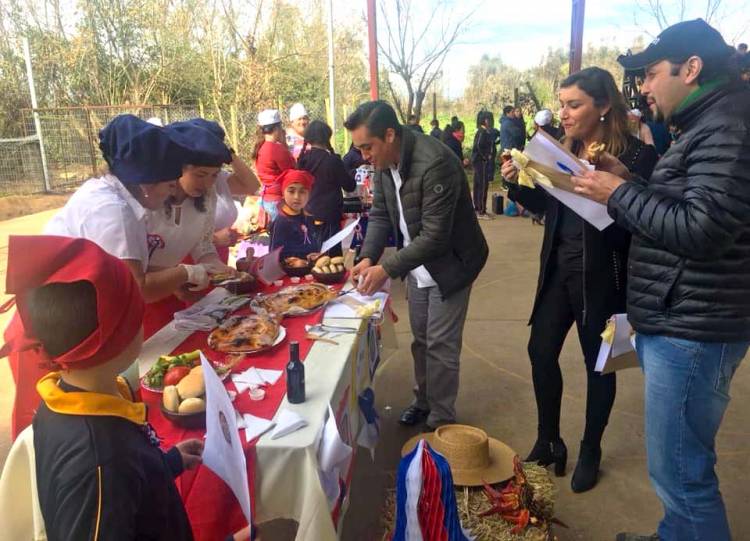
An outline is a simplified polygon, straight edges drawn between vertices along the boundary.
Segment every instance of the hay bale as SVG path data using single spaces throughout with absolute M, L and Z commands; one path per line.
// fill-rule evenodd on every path
M 524 463 L 523 467 L 529 484 L 533 487 L 535 501 L 542 512 L 544 521 L 534 526 L 530 525 L 520 534 L 511 533 L 513 526 L 496 514 L 485 517 L 478 516 L 490 508 L 482 488 L 455 487 L 458 511 L 462 526 L 470 532 L 479 541 L 552 541 L 557 538 L 552 534 L 550 520 L 553 516 L 555 492 L 555 487 L 546 469 L 534 463 Z M 396 522 L 395 512 L 396 494 L 395 490 L 388 490 L 383 517 L 385 532 L 383 540 L 388 540 Z

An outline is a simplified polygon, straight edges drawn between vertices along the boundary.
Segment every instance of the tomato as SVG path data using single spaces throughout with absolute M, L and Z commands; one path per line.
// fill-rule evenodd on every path
M 190 368 L 183 366 L 176 366 L 169 369 L 166 373 L 164 377 L 163 383 L 165 387 L 171 385 L 175 385 L 190 373 Z

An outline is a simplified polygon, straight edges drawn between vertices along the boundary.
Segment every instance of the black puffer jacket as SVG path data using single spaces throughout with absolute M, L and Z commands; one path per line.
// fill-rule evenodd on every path
M 623 184 L 612 194 L 608 205 L 610 215 L 633 235 L 629 261 L 628 315 L 632 325 L 639 332 L 707 342 L 730 342 L 750 340 L 750 90 L 735 84 L 728 84 L 707 93 L 673 116 L 672 120 L 682 134 L 662 157 L 648 182 L 639 179 Z
M 401 149 L 398 170 L 403 182 L 400 192 L 405 221 L 412 241 L 408 246 L 384 257 L 380 263 L 391 278 L 404 277 L 412 270 L 423 264 L 437 284 L 444 299 L 470 285 L 477 277 L 488 257 L 488 246 L 477 220 L 469 194 L 467 178 L 461 164 L 451 150 L 433 137 L 415 132 L 404 127 L 401 138 Z M 402 241 L 399 226 L 399 214 L 395 186 L 390 170 L 376 170 L 373 181 L 374 197 L 365 240 L 359 257 L 380 261 L 389 234 Z
M 587 312 L 610 315 L 623 312 L 625 308 L 626 286 L 626 265 L 631 236 L 628 232 L 614 224 L 600 231 L 590 224 L 582 220 L 584 304 L 583 320 L 588 324 Z M 508 195 L 511 200 L 518 202 L 532 212 L 545 215 L 545 229 L 540 258 L 540 269 L 535 300 L 529 323 L 533 322 L 535 315 L 543 308 L 539 303 L 543 289 L 555 267 L 554 255 L 557 245 L 556 231 L 563 208 L 562 203 L 541 188 L 532 189 L 509 183 Z M 645 144 L 633 137 L 628 137 L 628 147 L 618 157 L 633 174 L 649 178 L 657 160 L 656 152 L 653 146 Z

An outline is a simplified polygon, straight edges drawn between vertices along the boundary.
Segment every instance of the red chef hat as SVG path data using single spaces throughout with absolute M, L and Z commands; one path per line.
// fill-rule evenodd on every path
M 282 194 L 289 185 L 296 183 L 301 184 L 309 190 L 311 189 L 314 181 L 314 176 L 307 171 L 294 169 L 288 169 L 281 173 L 277 180 L 281 184 Z
M 36 349 L 41 356 L 64 368 L 84 369 L 105 363 L 120 354 L 130 345 L 142 326 L 144 311 L 144 302 L 138 285 L 128 267 L 119 259 L 107 253 L 94 243 L 85 239 L 50 236 L 9 236 L 6 293 L 14 294 L 21 325 L 10 325 L 5 332 L 5 343 L 0 352 L 0 358 L 14 352 Z M 48 355 L 37 338 L 32 334 L 27 305 L 28 293 L 35 288 L 54 283 L 69 283 L 87 281 L 91 283 L 96 292 L 98 326 L 88 337 L 68 351 L 52 358 Z

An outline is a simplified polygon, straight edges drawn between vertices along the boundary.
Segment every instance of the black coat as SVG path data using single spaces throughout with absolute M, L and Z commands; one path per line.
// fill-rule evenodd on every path
M 475 135 L 472 147 L 471 160 L 472 164 L 479 164 L 489 162 L 494 162 L 496 155 L 496 151 L 495 142 L 497 137 L 496 130 L 493 129 L 489 130 L 480 125 Z
M 586 318 L 586 308 L 591 306 L 594 313 L 619 314 L 625 310 L 626 286 L 627 282 L 626 269 L 630 239 L 628 232 L 614 224 L 600 231 L 587 222 L 583 221 L 583 242 L 584 322 Z M 559 217 L 563 204 L 539 187 L 532 189 L 510 183 L 508 195 L 511 200 L 516 201 L 535 214 L 545 214 L 545 228 L 540 260 L 540 270 L 535 300 L 530 319 L 530 324 L 540 307 L 539 302 L 544 287 L 555 266 L 552 256 L 555 252 L 558 240 L 555 235 Z M 648 178 L 657 160 L 655 149 L 650 145 L 646 145 L 633 137 L 629 137 L 627 150 L 618 157 L 632 172 Z M 593 310 L 594 306 L 601 309 Z
M 376 170 L 373 183 L 374 198 L 366 234 L 360 256 L 380 263 L 390 277 L 405 277 L 412 270 L 423 264 L 437 284 L 443 299 L 472 284 L 485 264 L 488 256 L 488 246 L 478 222 L 469 193 L 468 182 L 462 166 L 450 149 L 430 136 L 402 129 L 401 148 L 398 170 L 403 182 L 400 193 L 404 217 L 412 242 L 405 248 L 381 258 L 389 235 L 402 240 L 399 225 L 399 214 L 394 181 L 390 170 Z
M 444 135 L 442 139 L 445 144 L 451 149 L 461 162 L 463 163 L 464 157 L 462 145 L 460 141 L 456 137 L 449 133 Z
M 697 341 L 730 342 L 750 340 L 750 90 L 737 84 L 728 84 L 712 90 L 673 116 L 672 121 L 681 135 L 662 157 L 649 181 L 638 179 L 619 186 L 608 201 L 609 212 L 616 222 L 633 233 L 629 264 L 628 309 L 629 320 L 637 332 L 670 336 Z
M 310 215 L 325 222 L 331 223 L 340 221 L 343 207 L 343 198 L 342 189 L 349 192 L 356 190 L 356 182 L 347 170 L 339 156 L 326 150 L 310 147 L 298 159 L 298 169 L 309 171 L 315 178 L 309 201 L 305 208 Z
M 346 154 L 343 156 L 342 161 L 349 175 L 354 179 L 358 167 L 368 163 L 362 156 L 361 152 L 353 145 L 350 145 L 350 147 Z

